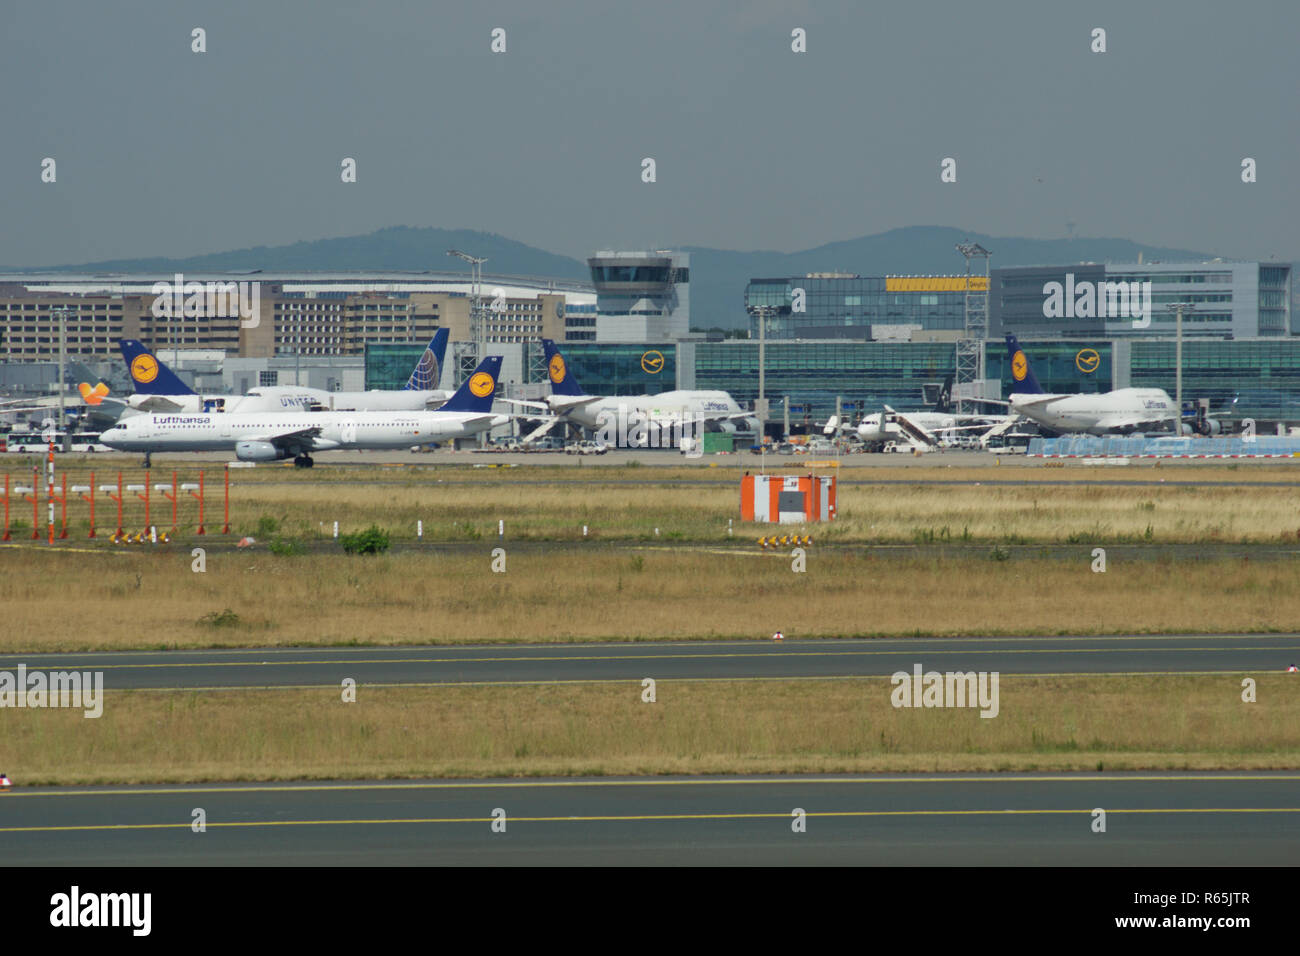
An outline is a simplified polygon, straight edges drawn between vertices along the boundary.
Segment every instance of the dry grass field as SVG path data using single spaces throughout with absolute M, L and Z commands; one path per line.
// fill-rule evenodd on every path
M 660 682 L 656 704 L 641 703 L 639 683 L 526 687 L 359 688 L 357 703 L 344 704 L 338 691 L 108 692 L 101 718 L 85 720 L 77 710 L 28 710 L 11 714 L 5 723 L 5 769 L 19 785 L 337 778 L 710 773 L 1294 768 L 1300 764 L 1300 702 L 1285 674 L 1258 677 L 1258 703 L 1241 703 L 1239 682 L 1232 677 L 1020 678 L 1002 681 L 1000 715 L 988 720 L 969 709 L 893 709 L 887 680 L 833 680 L 802 682 Z
M 336 520 L 344 534 L 376 523 L 400 538 L 413 539 L 421 520 L 426 542 L 489 540 L 503 519 L 509 540 L 572 541 L 581 539 L 586 525 L 589 539 L 619 541 L 662 539 L 704 542 L 726 540 L 730 520 L 735 534 L 754 538 L 768 529 L 739 522 L 739 470 L 733 467 L 554 467 L 487 469 L 446 466 L 316 468 L 310 474 L 279 467 L 232 470 L 232 530 L 239 534 L 273 534 L 306 539 L 328 537 Z M 1300 543 L 1300 482 L 1290 483 L 1296 465 L 1139 467 L 1122 469 L 1036 467 L 1023 463 L 1002 468 L 841 468 L 838 520 L 812 529 L 824 541 L 867 544 L 955 541 L 1031 543 L 1201 543 Z M 221 468 L 208 466 L 208 530 L 219 528 L 221 515 Z M 69 525 L 72 537 L 85 541 L 87 506 L 74 497 Z M 144 527 L 144 503 L 128 495 L 124 523 L 129 531 Z M 161 528 L 170 524 L 171 505 L 154 494 L 151 520 Z M 179 522 L 183 537 L 196 525 L 196 503 L 182 499 Z M 96 511 L 99 529 L 111 529 L 116 519 L 109 500 L 100 495 Z M 31 506 L 18 501 L 11 516 L 30 535 Z M 71 484 L 90 483 L 84 460 L 67 472 Z M 99 468 L 95 484 L 115 480 L 116 471 Z M 170 481 L 171 468 L 155 468 L 152 482 Z M 1170 482 L 1162 487 L 1120 484 L 1135 479 Z M 197 465 L 191 463 L 177 480 L 194 482 Z M 922 484 L 922 480 L 980 482 L 953 486 Z M 897 481 L 902 484 L 853 484 L 862 479 Z M 991 483 L 1011 478 L 1028 483 L 1012 486 Z M 143 482 L 139 471 L 124 476 L 129 481 Z
M 77 553 L 0 549 L 0 604 L 5 610 L 0 652 L 176 647 L 680 639 L 765 638 L 779 628 L 791 638 L 914 635 L 1293 631 L 1300 616 L 1300 563 L 1288 560 L 1258 561 L 1240 557 L 1166 560 L 1110 558 L 1106 573 L 1092 573 L 1091 548 L 1082 545 L 1064 557 L 1010 557 L 998 548 L 946 555 L 941 547 L 884 556 L 867 549 L 808 550 L 807 571 L 795 574 L 785 553 L 722 552 L 654 544 L 630 548 L 513 546 L 506 542 L 505 573 L 491 572 L 493 539 L 478 546 L 366 556 L 331 553 L 279 556 L 262 551 L 209 553 L 205 573 L 195 573 L 188 548 Z

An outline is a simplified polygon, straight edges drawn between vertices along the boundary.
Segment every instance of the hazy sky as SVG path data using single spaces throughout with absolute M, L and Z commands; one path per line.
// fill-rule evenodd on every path
M 34 266 L 136 256 L 183 255 L 360 233 L 391 225 L 484 229 L 574 257 L 602 248 L 689 245 L 790 251 L 906 225 L 949 225 L 991 234 L 1035 237 L 1104 236 L 1251 258 L 1300 258 L 1300 2 L 1153 0 L 1114 2 L 818 2 L 659 0 L 640 2 L 403 2 L 6 0 L 0 7 L 0 265 Z M 343 157 L 357 159 L 357 183 L 339 181 Z M 957 160 L 957 183 L 940 183 L 940 161 Z M 1242 158 L 1258 161 L 1258 183 L 1241 182 Z M 657 183 L 641 182 L 642 158 L 656 159 Z M 1107 30 L 1105 54 L 1089 51 L 1094 27 Z M 190 52 L 194 27 L 206 29 L 207 53 Z M 506 53 L 490 52 L 491 30 L 506 29 Z M 39 179 L 45 156 L 57 161 L 57 183 Z M 790 51 L 795 27 L 807 30 L 807 53 Z

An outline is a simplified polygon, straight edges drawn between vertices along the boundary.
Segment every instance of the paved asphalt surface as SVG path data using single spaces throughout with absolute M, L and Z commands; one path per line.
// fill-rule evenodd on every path
M 150 688 L 225 688 L 335 686 L 349 676 L 361 685 L 468 683 L 516 684 L 564 682 L 695 679 L 777 679 L 831 677 L 885 677 L 919 663 L 925 670 L 996 671 L 1005 674 L 1258 673 L 1281 672 L 1300 659 L 1300 635 L 1188 636 L 1143 636 L 770 641 L 366 648 L 317 648 L 1 655 L 0 670 L 14 672 L 20 662 L 30 670 L 103 671 L 105 689 Z
M 164 786 L 16 790 L 0 795 L 0 836 L 7 865 L 503 865 L 720 865 L 731 864 L 1221 866 L 1294 865 L 1300 837 L 1300 773 L 1134 774 L 685 778 Z M 806 833 L 792 832 L 794 808 L 806 810 Z M 1093 832 L 1094 808 L 1106 810 L 1105 833 Z M 492 831 L 492 814 L 498 808 L 505 813 L 505 832 Z M 195 808 L 205 811 L 206 832 L 192 831 Z

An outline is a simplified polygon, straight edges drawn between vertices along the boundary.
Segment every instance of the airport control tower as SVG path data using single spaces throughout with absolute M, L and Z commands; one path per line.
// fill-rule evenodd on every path
M 615 343 L 671 342 L 689 334 L 689 254 L 661 250 L 650 252 L 600 252 L 588 259 L 597 296 L 595 341 Z

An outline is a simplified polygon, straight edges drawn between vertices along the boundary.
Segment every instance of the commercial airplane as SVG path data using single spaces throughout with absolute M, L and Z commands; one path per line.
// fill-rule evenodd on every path
M 1013 380 L 1012 390 L 1007 403 L 1009 409 L 1055 432 L 1093 434 L 1128 433 L 1155 428 L 1173 429 L 1180 414 L 1174 402 L 1164 390 L 1156 388 L 1124 388 L 1102 393 L 1053 394 L 1045 392 L 1037 380 L 1029 361 L 1014 335 L 1007 334 L 1006 339 Z
M 489 355 L 448 401 L 435 411 L 387 411 L 235 412 L 156 414 L 146 413 L 123 418 L 117 425 L 102 433 L 99 441 L 113 449 L 144 452 L 146 468 L 153 452 L 184 451 L 234 451 L 240 461 L 271 461 L 292 458 L 298 467 L 312 467 L 312 452 L 330 450 L 384 450 L 467 437 L 510 420 L 510 415 L 493 415 L 491 408 L 503 357 Z
M 951 412 L 951 395 L 954 375 L 950 373 L 945 380 L 933 409 L 928 411 L 900 412 L 885 404 L 882 411 L 862 418 L 856 428 L 857 435 L 867 445 L 877 445 L 889 441 L 904 442 L 916 447 L 928 447 L 938 445 L 941 439 L 949 438 L 958 432 L 976 432 L 987 431 L 1015 416 L 991 414 L 956 414 Z M 841 429 L 847 430 L 853 426 L 832 416 L 823 429 L 825 434 L 830 435 Z
M 544 410 L 554 416 L 524 438 L 525 442 L 535 440 L 559 422 L 571 422 L 588 429 L 616 429 L 623 434 L 635 432 L 637 426 L 666 435 L 688 423 L 714 423 L 720 430 L 736 432 L 738 419 L 746 429 L 757 431 L 759 424 L 752 412 L 744 411 L 727 392 L 715 390 L 672 390 L 655 395 L 621 396 L 598 396 L 585 393 L 569 370 L 566 361 L 552 339 L 542 339 L 552 391 L 544 403 L 511 400 L 512 404 Z M 654 439 L 647 434 L 647 440 L 654 444 Z
M 260 386 L 250 389 L 247 395 L 200 395 L 190 388 L 138 340 L 122 339 L 119 344 L 136 392 L 122 399 L 106 397 L 83 383 L 82 393 L 88 404 L 100 406 L 115 404 L 126 410 L 149 412 L 228 412 L 251 413 L 320 410 L 425 410 L 436 407 L 449 398 L 451 393 L 437 389 L 450 331 L 444 328 L 438 330 L 424 352 L 403 389 L 354 392 L 333 392 L 316 388 L 293 386 Z

